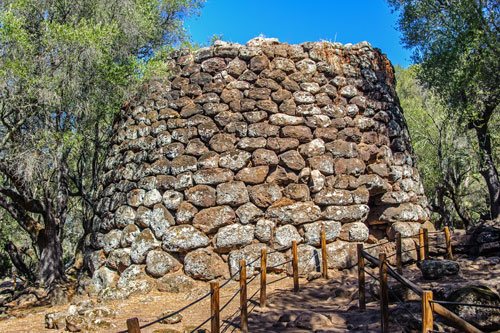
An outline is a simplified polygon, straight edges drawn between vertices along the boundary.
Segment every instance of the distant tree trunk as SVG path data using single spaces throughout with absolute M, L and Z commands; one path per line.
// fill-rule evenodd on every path
M 40 231 L 36 244 L 40 252 L 39 266 L 37 280 L 40 284 L 47 286 L 58 280 L 65 280 L 65 276 L 62 258 L 63 254 L 62 246 L 59 233 L 59 227 L 55 220 L 50 215 L 44 220 L 45 224 L 45 228 Z
M 4 246 L 5 251 L 8 253 L 12 263 L 19 273 L 26 278 L 28 281 L 33 282 L 35 281 L 35 275 L 24 261 L 22 258 L 21 252 L 10 240 Z
M 488 126 L 488 121 L 484 119 L 479 119 L 474 125 L 479 144 L 480 158 L 480 165 L 481 167 L 480 172 L 484 179 L 487 185 L 490 199 L 490 209 L 491 219 L 496 219 L 500 214 L 500 183 L 498 173 L 493 161 L 492 154 L 491 139 Z
M 68 191 L 67 158 L 69 151 L 61 152 L 58 161 L 57 177 L 55 177 L 55 190 L 52 195 L 48 195 L 42 200 L 37 199 L 35 195 L 18 180 L 16 174 L 12 173 L 7 166 L 0 164 L 0 170 L 10 177 L 15 188 L 5 188 L 0 186 L 0 207 L 4 208 L 19 224 L 29 235 L 39 255 L 39 263 L 36 281 L 46 287 L 57 281 L 66 280 L 62 258 L 63 254 L 61 239 L 61 231 L 67 217 L 69 193 Z M 43 224 L 35 220 L 34 216 L 42 217 Z M 14 263 L 18 269 L 22 269 L 22 264 Z

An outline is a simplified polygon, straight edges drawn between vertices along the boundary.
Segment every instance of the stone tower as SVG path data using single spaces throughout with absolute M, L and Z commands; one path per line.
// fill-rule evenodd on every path
M 150 83 L 119 111 L 114 127 L 116 133 L 106 161 L 93 233 L 87 240 L 86 265 L 92 274 L 95 291 L 111 286 L 126 287 L 118 278 L 135 272 L 151 279 L 173 274 L 184 274 L 200 280 L 211 280 L 236 271 L 239 259 L 251 260 L 258 257 L 262 248 L 283 249 L 270 255 L 270 264 L 285 261 L 289 253 L 286 249 L 294 239 L 299 243 L 299 264 L 301 272 L 313 270 L 313 262 L 306 262 L 319 244 L 319 231 L 326 231 L 330 269 L 351 267 L 356 261 L 354 249 L 357 242 L 373 242 L 393 235 L 395 230 L 412 235 L 428 217 L 426 199 L 413 158 L 408 131 L 396 94 L 393 69 L 385 55 L 365 42 L 354 45 L 324 42 L 308 42 L 298 45 L 281 44 L 275 39 L 254 38 L 245 45 L 222 42 L 196 51 L 182 50 L 173 52 L 168 64 L 170 76 L 161 81 Z M 252 275 L 258 261 L 248 270 Z

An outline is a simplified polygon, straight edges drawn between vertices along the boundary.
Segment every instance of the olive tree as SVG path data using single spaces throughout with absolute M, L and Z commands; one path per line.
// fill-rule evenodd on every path
M 38 260 L 37 281 L 45 285 L 65 278 L 62 256 L 61 235 L 73 198 L 81 198 L 75 206 L 93 212 L 92 196 L 97 187 L 96 182 L 114 115 L 131 90 L 143 77 L 144 64 L 154 57 L 155 52 L 180 42 L 186 38 L 182 25 L 184 17 L 199 12 L 204 0 L 0 0 L 0 204 L 30 237 Z M 9 246 L 8 251 L 15 256 L 16 247 Z
M 460 122 L 466 124 L 467 129 L 474 131 L 476 138 L 479 167 L 489 193 L 490 217 L 494 219 L 500 215 L 500 182 L 494 158 L 494 147 L 492 143 L 491 120 L 497 116 L 500 100 L 500 30 L 500 3 L 496 0 L 388 0 L 389 4 L 399 13 L 399 29 L 403 35 L 402 41 L 409 48 L 413 49 L 413 57 L 415 62 L 420 64 L 419 79 L 428 87 L 433 89 L 443 100 L 448 108 L 460 117 Z

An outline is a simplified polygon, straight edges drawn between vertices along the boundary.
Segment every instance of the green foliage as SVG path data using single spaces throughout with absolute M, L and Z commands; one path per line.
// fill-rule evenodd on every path
M 397 81 L 396 89 L 406 118 L 420 174 L 425 188 L 425 192 L 436 215 L 433 219 L 442 223 L 449 222 L 458 225 L 476 222 L 482 214 L 486 213 L 488 198 L 484 182 L 479 173 L 477 154 L 474 148 L 477 144 L 474 137 L 457 115 L 450 111 L 442 100 L 434 93 L 420 84 L 417 78 L 420 66 L 410 66 L 407 70 L 397 65 L 395 69 Z
M 399 29 L 403 32 L 403 43 L 414 50 L 413 55 L 415 62 L 421 64 L 421 70 L 418 75 L 426 84 L 434 88 L 444 99 L 451 106 L 467 112 L 466 117 L 476 117 L 479 111 L 477 106 L 498 98 L 500 93 L 500 87 L 497 83 L 500 77 L 500 15 L 500 8 L 497 1 L 459 0 L 453 1 L 417 0 L 388 0 L 400 12 Z
M 36 246 L 43 246 L 44 242 L 35 243 L 51 222 L 60 236 L 68 235 L 74 244 L 81 232 L 78 228 L 64 229 L 65 221 L 83 222 L 86 231 L 93 214 L 93 199 L 98 189 L 98 177 L 105 153 L 110 144 L 111 125 L 117 111 L 133 90 L 153 73 L 166 70 L 164 60 L 172 47 L 187 44 L 187 36 L 182 26 L 184 18 L 199 12 L 205 0 L 77 0 L 71 1 L 49 0 L 4 0 L 0 5 L 0 204 L 30 236 Z M 36 248 L 38 254 L 44 249 Z
M 412 49 L 414 61 L 420 65 L 417 71 L 417 76 L 421 83 L 440 96 L 455 124 L 454 131 L 462 131 L 466 128 L 475 130 L 476 158 L 479 165 L 478 171 L 484 179 L 490 198 L 490 218 L 495 218 L 500 215 L 500 182 L 495 164 L 495 153 L 498 134 L 491 130 L 492 122 L 496 122 L 500 97 L 500 14 L 500 6 L 497 0 L 457 0 L 453 1 L 435 0 L 387 0 L 400 15 L 399 29 L 402 33 L 405 46 Z

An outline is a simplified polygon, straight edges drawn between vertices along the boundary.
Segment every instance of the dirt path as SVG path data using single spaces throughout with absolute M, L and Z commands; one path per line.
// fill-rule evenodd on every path
M 369 294 L 377 294 L 377 287 L 372 282 L 372 278 L 367 277 L 367 309 L 361 312 L 358 307 L 358 291 L 356 269 L 350 271 L 337 272 L 329 271 L 330 280 L 319 279 L 309 282 L 304 279 L 300 279 L 300 291 L 294 294 L 292 279 L 283 275 L 269 274 L 267 307 L 263 308 L 258 307 L 259 293 L 259 278 L 254 279 L 249 285 L 248 296 L 254 295 L 249 304 L 249 332 L 376 332 L 380 330 L 380 316 L 378 300 Z M 103 332 L 115 332 L 126 329 L 126 319 L 138 316 L 141 325 L 156 320 L 161 313 L 168 310 L 176 310 L 198 298 L 208 291 L 208 284 L 199 282 L 191 293 L 177 294 L 155 292 L 142 296 L 133 296 L 126 300 L 112 301 L 102 301 L 92 299 L 96 307 L 106 307 L 114 311 L 110 317 L 104 318 L 111 326 L 107 329 L 96 329 Z M 469 284 L 482 284 L 500 292 L 500 257 L 491 257 L 478 259 L 458 258 L 462 271 L 457 275 L 437 281 L 424 281 L 416 264 L 405 268 L 405 276 L 425 288 L 445 292 L 449 289 Z M 45 329 L 45 315 L 50 312 L 59 311 L 68 311 L 72 304 L 64 306 L 43 306 L 26 309 L 18 309 L 9 313 L 10 318 L 0 321 L 0 332 L 64 332 L 60 330 Z M 210 316 L 210 300 L 207 298 L 182 313 L 183 321 L 177 324 L 156 324 L 143 330 L 143 332 L 171 333 L 189 331 Z M 418 297 L 403 292 L 391 278 L 390 285 L 397 295 L 406 300 L 405 306 L 415 313 L 416 320 L 412 319 L 397 303 L 392 295 L 390 332 L 403 332 L 402 326 L 408 325 L 409 321 L 418 322 L 420 315 Z M 221 314 L 223 332 L 239 332 L 239 297 L 237 296 Z M 239 288 L 238 281 L 233 281 L 221 290 L 221 306 L 225 304 Z M 86 298 L 76 297 L 71 301 L 74 305 Z M 377 271 L 373 268 L 368 270 L 376 276 Z M 202 327 L 209 331 L 209 323 Z

